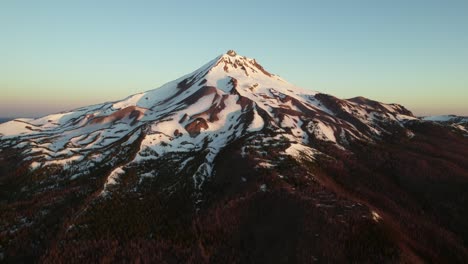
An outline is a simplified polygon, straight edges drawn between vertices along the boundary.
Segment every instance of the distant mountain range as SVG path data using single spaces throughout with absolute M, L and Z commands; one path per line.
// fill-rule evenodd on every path
M 468 159 L 468 140 L 466 136 L 466 118 L 418 118 L 402 105 L 381 103 L 362 97 L 344 99 L 297 87 L 262 67 L 256 60 L 228 51 L 195 71 L 157 89 L 133 95 L 119 101 L 100 104 L 34 119 L 17 119 L 0 124 L 0 257 L 11 263 L 39 261 L 45 263 L 82 262 L 86 263 L 132 261 L 159 263 L 401 263 L 463 263 L 468 261 Z
M 3 123 L 14 119 L 15 118 L 0 118 L 0 123 Z
M 438 116 L 431 116 L 423 117 L 422 120 L 435 122 L 441 125 L 451 127 L 453 130 L 458 131 L 462 133 L 466 136 L 468 136 L 468 117 L 452 115 L 442 115 Z

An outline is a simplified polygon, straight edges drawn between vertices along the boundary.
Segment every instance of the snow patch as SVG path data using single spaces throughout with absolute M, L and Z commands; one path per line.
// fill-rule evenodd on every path
M 259 115 L 256 106 L 253 111 L 254 111 L 254 116 L 253 120 L 248 129 L 249 132 L 254 132 L 259 131 L 264 127 L 264 123 L 263 118 Z
M 334 130 L 329 126 L 320 121 L 316 120 L 313 120 L 315 121 L 309 123 L 307 127 L 310 133 L 313 133 L 316 137 L 317 139 L 326 141 L 330 141 L 334 143 L 337 143 L 336 138 L 334 134 Z
M 372 211 L 371 214 L 372 214 L 372 218 L 375 222 L 379 222 L 381 219 L 381 217 L 376 211 Z
M 296 157 L 304 157 L 313 158 L 314 154 L 315 156 L 316 151 L 309 147 L 301 144 L 296 143 L 292 143 L 290 147 L 285 150 L 285 153 L 291 156 Z
M 40 168 L 41 164 L 41 163 L 35 161 L 31 163 L 30 166 L 30 171 L 33 171 L 39 168 Z
M 259 163 L 258 162 L 257 167 L 264 168 L 271 168 L 275 167 L 275 165 L 270 163 L 271 162 L 265 161 Z
M 107 178 L 106 182 L 100 195 L 103 196 L 107 195 L 108 193 L 108 187 L 112 185 L 114 185 L 118 183 L 117 181 L 119 177 L 125 173 L 125 171 L 121 168 L 123 167 L 118 167 L 112 171 Z

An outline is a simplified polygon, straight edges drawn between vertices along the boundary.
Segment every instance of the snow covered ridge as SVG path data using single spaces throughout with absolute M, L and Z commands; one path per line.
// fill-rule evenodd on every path
M 447 122 L 464 123 L 468 122 L 468 117 L 459 116 L 453 115 L 440 115 L 436 116 L 430 116 L 422 117 L 422 120 L 428 121 L 441 122 Z
M 420 118 L 424 121 L 434 122 L 443 125 L 448 126 L 457 131 L 462 133 L 466 136 L 468 137 L 468 117 L 452 115 L 441 115 L 437 116 L 428 116 Z
M 136 155 L 127 158 L 125 164 L 118 164 L 119 171 L 110 174 L 106 186 L 118 184 L 119 175 L 124 174 L 126 166 L 133 166 L 143 162 L 160 159 L 169 153 L 203 153 L 204 161 L 193 175 L 194 187 L 200 188 L 213 171 L 214 161 L 221 149 L 239 139 L 263 131 L 273 131 L 288 138 L 291 145 L 284 153 L 295 157 L 304 152 L 317 153 L 313 146 L 318 142 L 326 142 L 344 150 L 352 140 L 376 141 L 387 134 L 391 134 L 395 128 L 405 130 L 404 121 L 417 119 L 401 105 L 380 103 L 361 97 L 345 100 L 310 90 L 297 87 L 276 75 L 270 73 L 254 60 L 230 51 L 226 54 L 220 55 L 197 70 L 159 88 L 130 96 L 122 100 L 85 107 L 36 119 L 17 119 L 0 125 L 0 148 L 19 148 L 33 171 L 50 166 L 60 166 L 67 170 L 78 171 L 72 178 L 80 177 L 99 163 L 111 160 L 116 148 L 125 148 L 134 146 L 137 150 Z M 182 160 L 176 171 L 183 170 L 188 160 Z M 409 136 L 412 131 L 406 131 Z M 149 172 L 144 175 L 154 175 Z

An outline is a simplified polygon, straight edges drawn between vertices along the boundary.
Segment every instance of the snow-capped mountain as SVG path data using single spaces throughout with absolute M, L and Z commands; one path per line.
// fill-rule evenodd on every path
M 133 95 L 119 101 L 85 107 L 36 119 L 16 119 L 0 125 L 0 260 L 12 263 L 76 263 L 114 262 L 175 263 L 342 263 L 352 261 L 369 263 L 467 263 L 468 217 L 466 208 L 468 181 L 468 139 L 439 120 L 417 118 L 402 105 L 381 103 L 362 97 L 344 99 L 298 87 L 269 72 L 255 60 L 227 51 L 193 72 L 153 90 Z
M 105 160 L 116 165 L 118 160 L 112 158 L 116 150 L 137 143 L 139 150 L 109 174 L 108 184 L 113 184 L 126 167 L 160 158 L 169 153 L 185 153 L 206 151 L 203 163 L 193 175 L 194 184 L 199 188 L 205 178 L 211 175 L 215 158 L 222 148 L 243 137 L 264 130 L 270 130 L 288 138 L 291 145 L 285 152 L 291 154 L 301 151 L 317 152 L 312 142 L 316 140 L 332 143 L 341 148 L 346 148 L 350 141 L 357 140 L 373 141 L 387 134 L 394 133 L 392 125 L 401 126 L 403 122 L 415 119 L 410 112 L 400 105 L 379 103 L 360 97 L 347 100 L 341 100 L 332 96 L 296 87 L 278 76 L 268 72 L 253 59 L 238 55 L 232 50 L 211 61 L 197 70 L 177 80 L 168 83 L 157 89 L 133 95 L 120 101 L 86 107 L 37 119 L 17 119 L 0 125 L 0 146 L 13 146 L 20 149 L 25 158 L 29 160 L 31 170 L 44 169 L 51 166 L 60 166 L 69 171 L 75 171 L 71 179 L 91 173 L 95 164 Z M 191 157 L 181 161 L 178 170 L 182 170 Z M 140 175 L 151 176 L 157 172 L 147 171 Z M 411 131 L 403 129 L 410 136 Z

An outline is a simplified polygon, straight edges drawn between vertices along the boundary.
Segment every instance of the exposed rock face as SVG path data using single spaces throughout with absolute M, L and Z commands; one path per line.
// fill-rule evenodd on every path
M 238 54 L 233 50 L 229 50 L 229 52 L 228 50 L 226 54 L 232 57 L 236 56 Z
M 136 106 L 129 106 L 127 107 L 122 109 L 115 112 L 110 115 L 106 116 L 102 116 L 91 119 L 90 124 L 100 124 L 108 122 L 110 123 L 118 121 L 123 119 L 127 119 L 132 121 L 131 124 L 133 125 L 143 116 L 146 109 L 140 108 Z
M 185 126 L 186 131 L 190 134 L 191 137 L 194 137 L 200 134 L 201 130 L 204 129 L 206 130 L 209 127 L 205 119 L 201 118 L 197 118 Z

